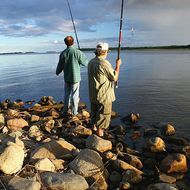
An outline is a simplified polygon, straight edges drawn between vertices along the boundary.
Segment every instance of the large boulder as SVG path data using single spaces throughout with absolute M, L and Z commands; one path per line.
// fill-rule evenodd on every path
M 90 149 L 93 149 L 97 151 L 102 153 L 112 149 L 112 145 L 111 141 L 107 140 L 105 140 L 102 138 L 101 138 L 96 135 L 92 135 L 88 137 L 86 141 L 86 147 Z
M 12 142 L 8 142 L 7 145 L 7 146 L 4 150 L 0 155 L 0 170 L 6 174 L 13 174 L 19 171 L 22 167 L 24 159 L 24 151 L 22 147 Z
M 22 130 L 23 127 L 29 126 L 27 121 L 22 118 L 17 119 L 19 118 L 13 118 L 15 119 L 11 119 L 7 121 L 7 127 L 11 130 L 15 131 L 20 130 Z
M 74 160 L 70 163 L 69 162 L 69 167 L 77 174 L 78 174 L 86 178 L 89 184 L 93 184 L 96 180 L 96 183 L 94 184 L 97 189 L 102 189 L 106 190 L 108 186 L 106 181 L 108 177 L 107 175 L 107 171 L 104 167 L 104 165 L 101 157 L 98 152 L 95 151 L 90 149 L 83 149 Z
M 54 190 L 85 190 L 89 188 L 88 184 L 85 179 L 85 178 L 79 175 L 68 173 L 57 173 L 49 172 L 45 172 L 41 174 L 41 179 L 43 184 L 47 187 Z
M 167 157 L 162 160 L 161 165 L 161 169 L 165 172 L 167 173 L 180 172 L 182 173 L 187 171 L 187 161 L 185 155 L 177 153 L 178 154 L 172 154 L 167 156 Z
M 66 155 L 70 154 L 71 155 L 73 150 L 77 149 L 76 148 L 76 147 L 64 140 L 59 140 L 57 141 L 53 140 L 35 149 L 31 154 L 31 158 L 30 160 L 32 161 L 44 158 L 54 159 L 57 158 L 62 158 Z
M 41 188 L 41 184 L 39 182 L 23 178 L 19 177 L 13 177 L 8 183 L 8 189 L 15 190 L 40 190 Z

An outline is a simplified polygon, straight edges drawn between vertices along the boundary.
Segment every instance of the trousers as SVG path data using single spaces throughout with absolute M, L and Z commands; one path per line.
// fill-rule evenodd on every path
M 91 124 L 93 125 L 95 124 L 97 128 L 107 129 L 109 126 L 111 118 L 112 108 L 112 102 L 103 104 L 96 104 L 91 102 Z
M 73 115 L 77 115 L 78 113 L 78 108 L 79 98 L 79 94 L 80 82 L 74 83 L 69 83 L 65 82 L 65 87 L 64 102 L 63 113 L 65 114 L 67 113 L 69 108 L 71 107 L 71 112 Z

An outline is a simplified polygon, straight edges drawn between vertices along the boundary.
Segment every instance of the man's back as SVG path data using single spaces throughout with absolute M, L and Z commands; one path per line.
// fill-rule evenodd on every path
M 98 103 L 112 102 L 115 100 L 114 87 L 113 82 L 117 80 L 117 74 L 113 69 L 110 63 L 102 58 L 100 57 L 96 57 L 90 61 L 88 67 L 89 87 L 89 94 L 91 102 Z

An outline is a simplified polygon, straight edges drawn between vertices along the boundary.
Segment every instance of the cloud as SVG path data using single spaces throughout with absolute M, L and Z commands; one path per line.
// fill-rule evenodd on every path
M 184 43 L 190 40 L 189 37 L 190 28 L 189 24 L 190 18 L 189 12 L 190 6 L 190 0 L 156 0 L 158 1 L 150 0 L 125 0 L 124 9 L 124 21 L 123 19 L 124 30 L 127 30 L 124 36 L 124 41 L 128 44 L 133 43 L 141 43 L 145 44 L 149 42 L 154 43 Z M 49 34 L 59 34 L 63 35 L 64 33 L 73 32 L 73 28 L 66 0 L 45 0 L 41 1 L 37 0 L 1 0 L 0 13 L 0 35 L 7 36 L 23 37 L 26 36 L 45 36 Z M 86 34 L 94 33 L 96 36 L 96 33 L 99 29 L 99 25 L 106 23 L 107 26 L 114 23 L 115 28 L 110 28 L 110 30 L 117 30 L 119 23 L 121 1 L 117 0 L 111 0 L 107 1 L 103 0 L 69 0 L 74 18 L 77 30 Z M 131 28 L 136 29 L 132 36 L 130 32 Z M 115 44 L 114 40 L 112 43 Z

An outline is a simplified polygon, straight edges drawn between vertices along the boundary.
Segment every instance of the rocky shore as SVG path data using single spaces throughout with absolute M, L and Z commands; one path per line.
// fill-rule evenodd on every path
M 186 190 L 190 189 L 190 146 L 189 139 L 177 136 L 175 128 L 171 123 L 157 123 L 148 127 L 145 127 L 138 124 L 141 115 L 135 113 L 131 113 L 120 119 L 122 121 L 116 125 L 110 125 L 103 138 L 98 137 L 90 128 L 90 113 L 88 112 L 84 103 L 80 102 L 79 109 L 79 114 L 75 117 L 61 115 L 61 110 L 64 105 L 62 102 L 57 103 L 51 96 L 43 96 L 38 103 L 34 100 L 25 102 L 18 100 L 12 101 L 8 99 L 0 102 L 0 189 L 5 190 L 81 190 L 89 189 L 94 190 L 104 190 L 108 189 L 117 190 L 121 189 L 144 190 Z M 113 111 L 112 118 L 118 115 Z

